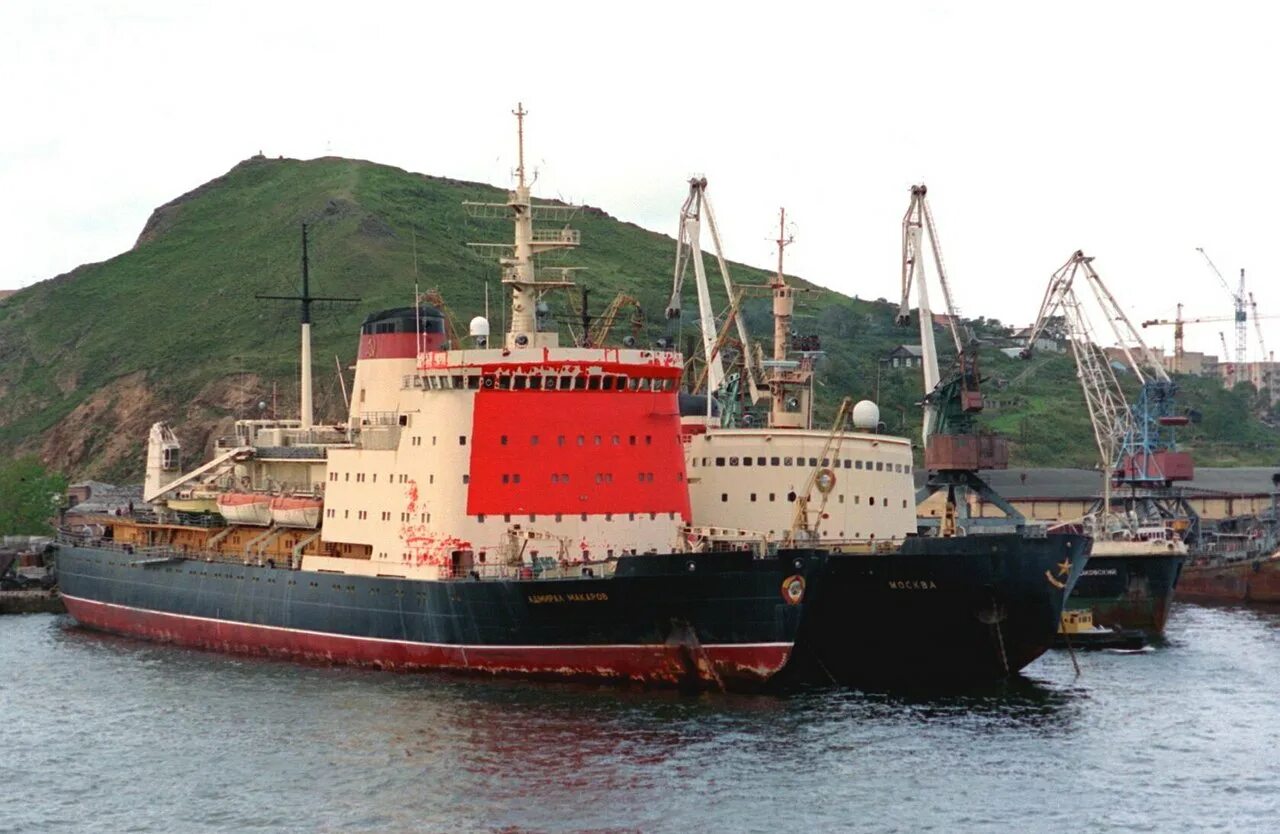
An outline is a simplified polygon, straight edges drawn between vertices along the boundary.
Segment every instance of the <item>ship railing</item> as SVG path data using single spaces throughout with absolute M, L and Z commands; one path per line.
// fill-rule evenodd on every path
M 533 565 L 526 564 L 518 565 L 473 563 L 469 566 L 441 566 L 438 575 L 441 580 L 478 581 L 501 579 L 506 580 L 553 580 L 607 578 L 613 574 L 616 564 L 616 559 L 592 562 L 579 562 L 561 563 L 544 559 Z
M 182 546 L 166 545 L 144 545 L 97 537 L 66 528 L 59 528 L 55 540 L 60 544 L 106 550 L 134 557 L 134 562 L 145 563 L 182 560 L 289 568 L 287 557 L 278 561 L 273 558 L 247 557 L 241 553 L 199 550 Z

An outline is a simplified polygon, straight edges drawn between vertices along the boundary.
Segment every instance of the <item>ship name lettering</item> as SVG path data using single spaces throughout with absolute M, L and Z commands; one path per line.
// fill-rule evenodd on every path
M 528 601 L 532 604 L 536 604 L 560 602 L 564 602 L 564 598 L 561 594 L 547 593 L 533 594 L 528 597 Z
M 586 592 L 584 593 L 573 593 L 566 595 L 569 601 L 579 602 L 604 601 L 608 601 L 608 594 L 605 592 Z
M 935 582 L 931 580 L 891 580 L 887 583 L 891 589 L 900 590 L 936 590 L 937 586 Z

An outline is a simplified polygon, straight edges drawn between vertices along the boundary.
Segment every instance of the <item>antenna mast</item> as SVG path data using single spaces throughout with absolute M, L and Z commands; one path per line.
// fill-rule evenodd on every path
M 307 224 L 303 223 L 301 227 L 302 233 L 302 293 L 294 296 L 255 295 L 255 299 L 298 301 L 301 305 L 301 329 L 300 428 L 308 431 L 313 425 L 312 368 L 311 347 L 311 303 L 321 301 L 351 303 L 358 302 L 360 298 L 342 297 L 318 297 L 310 295 L 309 280 L 309 264 Z
M 504 204 L 467 202 L 463 205 L 469 215 L 478 219 L 510 219 L 514 226 L 514 242 L 509 244 L 471 242 L 470 246 L 497 254 L 502 268 L 502 283 L 511 287 L 511 316 L 504 343 L 508 349 L 558 346 L 558 332 L 540 332 L 537 320 L 537 304 L 541 293 L 548 289 L 573 287 L 574 283 L 568 280 L 546 281 L 536 279 L 534 258 L 539 254 L 555 250 L 576 248 L 580 242 L 580 232 L 565 226 L 557 230 L 534 230 L 534 220 L 567 221 L 578 211 L 575 206 L 533 204 L 525 170 L 523 120 L 528 114 L 520 103 L 512 113 L 517 118 L 518 150 L 517 185 Z

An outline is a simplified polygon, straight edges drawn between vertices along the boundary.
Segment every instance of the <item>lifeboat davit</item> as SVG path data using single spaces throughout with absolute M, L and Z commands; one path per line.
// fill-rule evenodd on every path
M 272 523 L 271 496 L 258 493 L 228 492 L 219 495 L 217 499 L 217 509 L 230 525 L 268 526 Z
M 270 519 L 278 526 L 313 529 L 318 527 L 321 520 L 322 498 L 308 496 L 276 496 L 270 499 Z

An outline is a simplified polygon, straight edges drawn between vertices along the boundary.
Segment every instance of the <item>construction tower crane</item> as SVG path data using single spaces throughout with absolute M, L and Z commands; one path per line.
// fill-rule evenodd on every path
M 1197 251 L 1203 256 L 1222 286 L 1233 299 L 1235 328 L 1235 361 L 1238 367 L 1246 361 L 1247 351 L 1247 316 L 1245 304 L 1246 295 L 1245 282 L 1245 270 L 1240 268 L 1240 278 L 1238 290 L 1233 290 L 1209 256 L 1202 247 L 1197 247 Z
M 1061 314 L 1067 323 L 1069 339 L 1100 457 L 1103 474 L 1102 515 L 1111 516 L 1113 486 L 1130 486 L 1130 501 L 1147 515 L 1195 517 L 1182 499 L 1168 491 L 1174 481 L 1191 479 L 1194 471 L 1189 453 L 1177 451 L 1174 427 L 1188 423 L 1188 418 L 1173 412 L 1177 388 L 1153 351 L 1147 346 L 1093 266 L 1092 258 L 1077 250 L 1052 276 L 1021 355 L 1029 357 L 1036 341 L 1052 317 Z M 1137 403 L 1129 404 L 1109 358 L 1095 335 L 1077 290 L 1077 283 L 1085 284 L 1105 318 L 1125 363 L 1141 385 Z
M 667 319 L 679 318 L 681 311 L 681 295 L 688 264 L 693 262 L 699 306 L 699 320 L 705 356 L 708 366 L 709 392 L 714 393 L 724 385 L 726 377 L 723 359 L 715 344 L 718 332 L 706 277 L 701 246 L 701 225 L 704 212 L 714 247 L 715 254 L 726 292 L 732 308 L 735 291 L 724 256 L 712 206 L 706 194 L 707 182 L 706 177 L 689 179 L 689 193 L 681 209 L 672 295 L 666 311 Z M 744 318 L 731 309 L 741 343 L 744 347 L 743 360 L 752 405 L 768 395 L 760 387 L 758 369 L 749 348 L 750 343 Z
M 1186 319 L 1182 317 L 1183 305 L 1179 302 L 1175 319 L 1153 319 L 1144 321 L 1140 324 L 1144 328 L 1155 326 L 1174 326 L 1174 360 L 1170 369 L 1176 372 L 1184 372 L 1184 325 L 1204 323 L 1219 323 L 1236 320 L 1232 317 L 1205 317 Z M 1259 319 L 1280 318 L 1280 316 L 1258 316 L 1250 293 L 1250 302 L 1253 306 L 1254 313 L 1253 317 L 1260 347 L 1266 356 Z M 1230 352 L 1225 339 L 1225 335 L 1221 333 L 1223 352 L 1223 358 L 1234 371 L 1236 366 L 1230 364 Z
M 948 280 L 934 220 L 927 199 L 926 185 L 911 186 L 909 206 L 902 219 L 902 241 L 901 302 L 896 320 L 899 325 L 909 325 L 912 286 L 916 289 L 924 375 L 924 422 L 922 436 L 928 479 L 916 497 L 919 504 L 935 492 L 947 490 L 945 519 L 967 516 L 968 502 L 966 493 L 973 492 L 1003 511 L 1008 520 L 1003 523 L 1025 524 L 1025 518 L 978 475 L 980 469 L 1003 469 L 1008 467 L 1008 444 L 1005 438 L 979 432 L 974 416 L 983 409 L 976 341 L 967 330 L 962 337 L 960 320 Z M 930 307 L 922 237 L 928 232 L 929 250 L 941 286 L 947 313 L 947 325 L 957 353 L 954 369 L 944 380 L 941 375 L 933 331 L 934 318 Z M 944 536 L 955 532 L 944 528 Z

